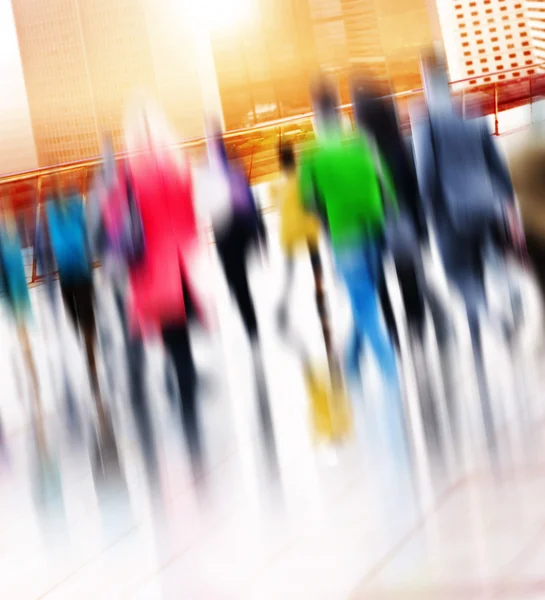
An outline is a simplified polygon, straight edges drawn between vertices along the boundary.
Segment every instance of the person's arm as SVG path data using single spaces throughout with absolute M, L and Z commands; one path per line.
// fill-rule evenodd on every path
M 255 212 L 256 221 L 257 225 L 258 241 L 260 245 L 262 252 L 266 252 L 268 247 L 268 243 L 267 234 L 262 213 L 259 202 L 256 201 L 256 196 L 251 185 L 249 183 L 248 186 L 250 201 Z
M 524 229 L 519 208 L 515 198 L 515 194 L 508 168 L 501 156 L 498 150 L 496 143 L 485 124 L 483 123 L 481 130 L 483 142 L 483 147 L 487 164 L 493 184 L 499 190 L 500 196 L 500 202 L 498 218 L 499 226 L 503 231 L 518 254 L 522 257 L 525 253 L 525 240 Z
M 53 266 L 48 258 L 51 252 L 48 231 L 47 217 L 45 209 L 44 209 L 38 222 L 36 233 L 35 249 L 36 255 L 37 267 L 45 282 L 48 286 L 52 286 L 52 274 Z
M 385 203 L 385 211 L 389 213 L 392 212 L 396 214 L 399 212 L 396 190 L 391 173 L 381 154 L 377 151 L 377 173 L 381 186 L 383 195 L 383 199 Z
M 425 215 L 429 210 L 434 204 L 439 193 L 438 167 L 432 140 L 431 127 L 429 120 L 426 122 L 414 123 L 412 130 L 412 143 L 414 154 L 416 173 L 421 202 Z
M 302 153 L 298 171 L 298 179 L 300 198 L 302 208 L 306 211 L 317 215 L 327 229 L 327 213 L 325 203 L 319 185 L 316 174 L 315 157 L 310 153 Z
M 102 259 L 104 255 L 106 246 L 106 235 L 104 222 L 102 215 L 101 199 L 98 190 L 95 188 L 87 195 L 86 210 L 87 229 L 89 240 L 89 244 L 92 255 L 97 258 Z

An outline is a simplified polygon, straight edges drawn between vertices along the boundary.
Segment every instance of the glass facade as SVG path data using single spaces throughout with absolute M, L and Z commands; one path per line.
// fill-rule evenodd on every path
M 337 76 L 342 102 L 349 102 L 349 78 L 354 71 L 362 71 L 377 78 L 390 81 L 396 90 L 406 90 L 420 85 L 418 56 L 422 47 L 433 42 L 427 0 L 255 0 L 256 8 L 253 19 L 237 30 L 213 34 L 212 41 L 225 120 L 229 128 L 246 127 L 269 120 L 303 113 L 310 110 L 308 88 L 311 77 L 321 69 Z

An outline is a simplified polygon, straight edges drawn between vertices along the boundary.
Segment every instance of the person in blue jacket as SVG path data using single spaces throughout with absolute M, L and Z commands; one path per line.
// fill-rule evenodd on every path
M 517 224 L 515 197 L 509 174 L 484 120 L 466 120 L 459 114 L 451 98 L 443 57 L 432 51 L 422 56 L 422 71 L 429 119 L 413 125 L 413 137 L 420 190 L 436 229 L 438 246 L 448 279 L 456 286 L 464 301 L 470 332 L 484 420 L 488 426 L 489 442 L 494 446 L 495 440 L 488 390 L 485 373 L 479 314 L 486 307 L 485 272 L 485 254 L 491 243 L 501 240 L 508 245 L 520 236 Z

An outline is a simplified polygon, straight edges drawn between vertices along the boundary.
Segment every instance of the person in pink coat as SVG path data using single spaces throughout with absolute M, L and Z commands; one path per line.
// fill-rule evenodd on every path
M 204 320 L 203 304 L 201 300 L 199 275 L 202 253 L 202 248 L 193 203 L 193 191 L 191 171 L 187 157 L 178 155 L 172 147 L 172 137 L 161 115 L 144 104 L 129 119 L 126 126 L 127 172 L 134 205 L 138 208 L 143 229 L 144 251 L 141 259 L 131 264 L 129 270 L 129 312 L 134 335 L 147 336 L 155 334 L 161 335 L 167 352 L 173 361 L 179 386 L 183 423 L 194 468 L 200 468 L 201 447 L 196 400 L 197 378 L 190 345 L 187 317 L 188 300 L 199 317 Z

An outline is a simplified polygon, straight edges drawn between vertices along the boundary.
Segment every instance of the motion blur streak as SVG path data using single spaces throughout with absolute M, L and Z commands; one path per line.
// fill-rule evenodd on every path
M 349 80 L 350 111 L 340 109 L 343 93 L 334 77 L 323 72 L 308 82 L 313 131 L 280 130 L 268 152 L 275 157 L 274 177 L 256 185 L 243 146 L 235 146 L 214 109 L 201 116 L 206 130 L 200 157 L 176 150 L 179 134 L 152 93 L 135 91 L 125 113 L 122 154 L 115 154 L 116 136 L 106 131 L 101 144 L 101 163 L 85 189 L 70 178 L 52 176 L 32 234 L 21 226 L 11 196 L 2 197 L 0 239 L 3 353 L 0 447 L 1 598 L 23 598 L 427 598 L 528 597 L 544 588 L 538 563 L 543 537 L 541 436 L 544 272 L 543 141 L 537 128 L 515 148 L 491 134 L 486 119 L 464 109 L 450 93 L 445 57 L 436 49 L 421 52 L 423 96 L 401 110 L 384 82 L 360 72 Z M 217 19 L 228 16 L 233 26 L 249 12 L 243 3 L 204 3 Z M 32 236 L 40 284 L 29 288 L 22 246 Z

